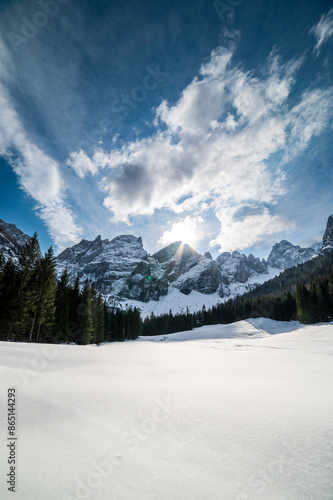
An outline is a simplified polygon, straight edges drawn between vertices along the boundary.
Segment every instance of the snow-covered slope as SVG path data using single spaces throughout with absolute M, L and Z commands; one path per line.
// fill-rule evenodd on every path
M 134 500 L 194 500 L 211 499 L 240 500 L 331 499 L 333 488 L 333 362 L 333 324 L 302 327 L 296 323 L 278 323 L 267 320 L 252 320 L 229 325 L 207 327 L 177 335 L 179 341 L 134 341 L 100 346 L 59 346 L 0 343 L 0 422 L 7 422 L 7 389 L 14 386 L 17 391 L 17 490 L 15 494 L 7 491 L 6 475 L 8 471 L 7 425 L 0 425 L 0 497 L 5 500 L 14 497 L 20 500 Z
M 244 283 L 233 282 L 227 286 L 222 284 L 224 293 L 223 296 L 218 292 L 207 295 L 193 289 L 188 295 L 181 293 L 178 289 L 170 287 L 170 291 L 166 296 L 160 297 L 159 301 L 152 300 L 145 303 L 137 301 L 126 300 L 121 303 L 122 308 L 137 307 L 141 312 L 142 319 L 148 317 L 153 313 L 156 317 L 167 313 L 171 310 L 173 314 L 190 312 L 194 313 L 202 309 L 204 305 L 208 309 L 222 302 L 247 292 L 266 281 L 273 278 L 281 272 L 278 269 L 268 268 L 268 274 L 259 274 L 256 273 Z

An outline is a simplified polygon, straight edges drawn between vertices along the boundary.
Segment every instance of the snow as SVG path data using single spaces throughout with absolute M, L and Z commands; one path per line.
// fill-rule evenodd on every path
M 233 283 L 229 285 L 230 293 L 222 298 L 218 292 L 211 294 L 205 294 L 192 290 L 190 294 L 186 295 L 181 292 L 177 288 L 169 287 L 169 292 L 166 296 L 162 296 L 158 301 L 151 300 L 146 303 L 139 301 L 127 299 L 118 304 L 123 308 L 136 307 L 140 310 L 143 319 L 150 316 L 152 312 L 156 316 L 160 316 L 167 313 L 171 310 L 173 314 L 184 313 L 188 310 L 193 313 L 201 311 L 204 305 L 207 310 L 220 303 L 245 293 L 268 280 L 273 278 L 281 272 L 279 269 L 269 268 L 268 273 L 252 276 L 245 284 L 237 283 Z
M 15 498 L 26 500 L 94 499 L 99 500 L 181 500 L 224 499 L 228 500 L 281 499 L 308 499 L 325 500 L 332 498 L 333 484 L 333 323 L 313 326 L 302 326 L 296 322 L 281 323 L 261 318 L 225 325 L 211 326 L 167 336 L 168 341 L 157 342 L 152 338 L 100 346 L 37 345 L 0 342 L 0 422 L 0 498 L 6 500 L 14 495 L 7 491 L 6 409 L 6 389 L 13 386 L 17 389 L 18 440 L 17 491 Z
M 193 290 L 190 294 L 186 295 L 182 293 L 174 287 L 167 295 L 161 297 L 159 301 L 154 301 L 152 300 L 146 303 L 132 300 L 127 300 L 121 304 L 124 308 L 133 307 L 137 307 L 141 312 L 142 318 L 145 318 L 153 312 L 156 317 L 164 314 L 168 314 L 171 308 L 172 314 L 185 313 L 188 307 L 189 312 L 195 312 L 201 310 L 204 304 L 207 309 L 223 301 L 223 299 L 216 293 L 207 295 Z
M 244 284 L 236 282 L 229 285 L 228 286 L 230 293 L 225 299 L 226 300 L 234 298 L 238 295 L 242 295 L 247 292 L 273 278 L 277 276 L 281 273 L 281 270 L 276 268 L 268 267 L 267 273 L 260 274 L 254 272 L 253 274 Z M 224 291 L 225 289 L 228 287 L 224 287 Z

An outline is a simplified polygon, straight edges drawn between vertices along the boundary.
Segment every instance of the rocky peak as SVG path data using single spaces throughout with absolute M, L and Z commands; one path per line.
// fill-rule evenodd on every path
M 163 249 L 155 253 L 152 257 L 160 263 L 166 277 L 169 282 L 173 282 L 177 280 L 179 276 L 187 272 L 193 267 L 197 265 L 200 255 L 191 247 L 187 244 L 178 241 L 169 245 Z
M 221 272 L 223 283 L 227 285 L 234 282 L 245 283 L 249 278 L 257 273 L 262 274 L 267 272 L 267 261 L 256 258 L 251 254 L 248 256 L 237 251 L 231 252 L 224 252 L 215 260 Z
M 7 223 L 0 218 L 0 249 L 5 257 L 5 259 L 10 259 L 17 260 L 22 247 L 30 240 L 30 237 L 24 233 L 14 224 Z
M 305 248 L 301 248 L 300 246 L 291 244 L 288 240 L 283 240 L 274 245 L 272 250 L 269 255 L 267 261 L 270 266 L 282 270 L 283 270 L 305 262 L 316 256 L 316 252 L 313 247 Z
M 323 244 L 321 250 L 321 251 L 325 251 L 331 249 L 333 249 L 333 214 L 331 215 L 330 215 L 328 219 L 326 229 L 323 238 Z

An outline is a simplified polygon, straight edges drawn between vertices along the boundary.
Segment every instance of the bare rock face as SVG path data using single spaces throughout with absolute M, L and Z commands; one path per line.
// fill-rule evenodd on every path
M 3 254 L 6 260 L 10 258 L 15 261 L 17 261 L 20 252 L 23 246 L 29 241 L 30 237 L 24 233 L 13 224 L 7 223 L 0 219 L 0 250 Z
M 231 252 L 224 252 L 215 260 L 221 272 L 223 283 L 227 285 L 231 283 L 245 283 L 249 278 L 258 274 L 266 274 L 268 269 L 267 261 L 256 258 L 251 254 L 247 256 L 237 251 Z
M 147 252 L 143 249 L 142 240 L 131 235 L 123 235 L 115 238 L 111 241 L 103 240 L 99 236 L 93 241 L 82 240 L 79 244 L 67 249 L 57 257 L 57 266 L 59 275 L 67 268 L 70 278 L 74 279 L 79 274 L 81 284 L 88 278 L 90 282 L 94 282 L 97 288 L 107 295 L 111 294 L 116 299 L 131 299 L 145 301 L 152 299 L 156 300 L 167 293 L 167 282 L 148 256 Z
M 210 294 L 214 293 L 219 289 L 221 282 L 221 273 L 215 261 L 210 258 L 205 256 L 201 256 L 195 265 L 178 277 L 178 278 L 171 286 L 178 289 L 183 293 L 187 295 L 193 290 L 197 291 L 204 294 Z
M 321 249 L 321 253 L 322 252 L 333 249 L 333 214 L 331 215 L 330 215 L 328 219 L 326 229 L 323 238 L 323 244 Z
M 291 267 L 305 262 L 316 256 L 317 254 L 314 248 L 311 247 L 307 248 L 302 248 L 299 246 L 295 246 L 286 240 L 282 240 L 281 242 L 274 245 L 272 250 L 268 257 L 267 261 L 270 266 L 282 270 L 284 270 Z
M 152 256 L 157 262 L 159 262 L 163 270 L 168 281 L 172 283 L 177 280 L 179 276 L 187 272 L 188 270 L 197 265 L 200 255 L 187 244 L 178 241 L 157 252 Z
M 221 280 L 221 275 L 217 265 L 208 252 L 203 256 L 199 255 L 194 249 L 187 244 L 184 244 L 178 241 L 161 250 L 153 255 L 153 258 L 159 262 L 171 289 L 176 288 L 187 295 L 193 290 L 206 294 L 210 294 L 214 293 L 218 290 Z

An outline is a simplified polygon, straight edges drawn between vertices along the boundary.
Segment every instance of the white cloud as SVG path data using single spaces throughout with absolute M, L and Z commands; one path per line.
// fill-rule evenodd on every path
M 94 175 L 98 172 L 98 166 L 81 150 L 78 152 L 72 152 L 67 160 L 66 164 L 73 169 L 80 178 L 84 178 L 88 172 Z
M 316 89 L 304 93 L 300 103 L 292 108 L 286 119 L 287 126 L 291 128 L 288 142 L 289 146 L 285 156 L 285 161 L 302 152 L 306 149 L 311 139 L 319 135 L 328 125 L 333 112 L 333 88 L 329 88 L 324 90 Z
M 318 53 L 321 46 L 326 43 L 329 38 L 333 36 L 333 8 L 327 13 L 322 15 L 321 19 L 320 19 L 319 23 L 311 28 L 310 32 L 314 34 L 316 41 L 315 49 Z
M 96 152 L 91 160 L 97 168 L 105 168 L 107 172 L 100 184 L 100 188 L 107 194 L 103 204 L 113 213 L 114 220 L 130 223 L 130 218 L 136 215 L 150 215 L 159 209 L 166 209 L 176 214 L 199 216 L 210 206 L 221 221 L 221 234 L 214 240 L 214 244 L 236 248 L 245 248 L 259 241 L 264 235 L 290 228 L 290 222 L 276 215 L 271 215 L 267 206 L 276 203 L 277 198 L 286 192 L 284 172 L 272 160 L 274 153 L 285 153 L 285 162 L 303 151 L 312 139 L 325 128 L 332 113 L 333 98 L 331 90 L 313 90 L 304 93 L 296 106 L 290 106 L 288 99 L 296 78 L 297 71 L 302 63 L 301 59 L 282 64 L 274 49 L 268 59 L 265 72 L 259 77 L 232 64 L 232 51 L 220 48 L 212 52 L 210 59 L 202 66 L 199 74 L 185 89 L 177 102 L 173 106 L 164 100 L 156 110 L 154 135 L 128 143 L 108 154 L 101 149 Z M 256 207 L 267 207 L 259 213 L 233 225 L 232 206 L 250 204 Z M 168 230 L 163 241 L 170 237 Z M 252 230 L 246 230 L 246 223 Z
M 0 54 L 4 56 L 1 60 L 6 62 L 6 66 L 0 66 L 0 113 L 1 117 L 0 126 L 0 154 L 7 158 L 18 178 L 21 188 L 37 202 L 38 213 L 48 226 L 49 232 L 60 250 L 68 244 L 72 244 L 78 240 L 80 230 L 75 223 L 73 216 L 66 207 L 62 195 L 62 181 L 58 163 L 48 156 L 37 146 L 31 142 L 11 101 L 6 83 L 10 77 L 10 58 L 0 38 Z
M 271 215 L 268 209 L 264 208 L 260 213 L 246 216 L 243 220 L 235 221 L 233 211 L 225 210 L 218 213 L 217 216 L 221 218 L 221 231 L 217 238 L 211 241 L 210 244 L 213 247 L 223 248 L 224 251 L 232 251 L 237 248 L 241 250 L 260 242 L 268 235 L 288 230 L 294 229 L 294 224 L 278 215 Z

